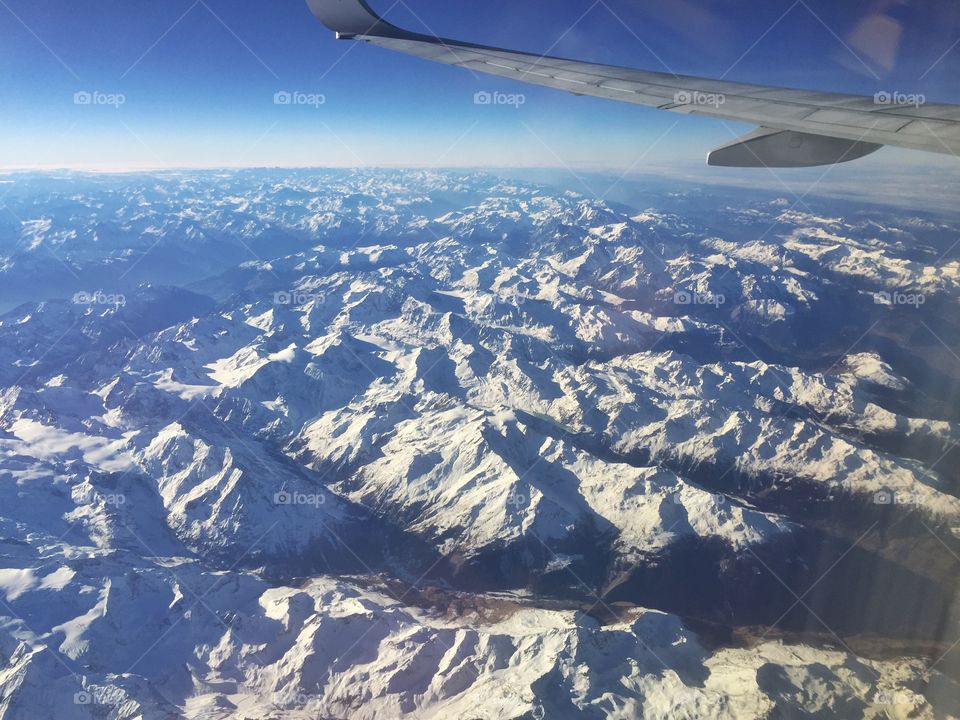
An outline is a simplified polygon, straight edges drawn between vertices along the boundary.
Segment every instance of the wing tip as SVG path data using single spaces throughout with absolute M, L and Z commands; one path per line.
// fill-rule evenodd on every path
M 366 0 L 306 0 L 308 6 L 313 15 L 325 26 L 336 33 L 337 39 L 352 39 L 357 36 L 364 35 L 391 36 L 396 37 L 405 36 L 405 32 L 387 22 L 370 7 Z

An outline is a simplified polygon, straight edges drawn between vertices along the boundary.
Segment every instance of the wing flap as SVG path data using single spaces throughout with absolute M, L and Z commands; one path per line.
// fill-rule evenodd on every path
M 883 146 L 876 144 L 767 128 L 761 128 L 715 150 L 708 157 L 708 164 L 712 166 L 751 168 L 763 167 L 789 168 L 810 167 L 848 162 L 871 154 Z

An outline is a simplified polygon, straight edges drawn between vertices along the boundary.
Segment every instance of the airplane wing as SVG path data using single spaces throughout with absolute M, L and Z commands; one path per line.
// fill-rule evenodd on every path
M 781 88 L 673 75 L 544 56 L 445 39 L 404 30 L 385 21 L 363 0 L 306 0 L 313 14 L 341 39 L 358 40 L 433 61 L 537 85 L 671 111 L 756 124 L 757 130 L 712 152 L 707 159 L 710 165 L 738 167 L 807 167 L 856 160 L 887 145 L 960 156 L 960 106 L 926 103 L 921 96 L 881 93 L 873 97 Z

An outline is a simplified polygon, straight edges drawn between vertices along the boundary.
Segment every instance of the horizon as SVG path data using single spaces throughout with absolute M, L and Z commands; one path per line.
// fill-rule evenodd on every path
M 653 181 L 663 183 L 672 182 L 717 189 L 752 190 L 782 194 L 786 197 L 831 199 L 838 198 L 867 205 L 886 206 L 949 215 L 955 211 L 955 196 L 951 184 L 955 170 L 950 163 L 910 163 L 916 156 L 925 154 L 890 148 L 884 148 L 904 157 L 905 162 L 894 168 L 868 157 L 861 161 L 828 168 L 810 168 L 775 174 L 744 169 L 709 168 L 704 164 L 689 163 L 661 165 L 649 168 L 637 168 L 624 172 L 617 168 L 591 168 L 564 166 L 505 166 L 501 165 L 451 166 L 378 165 L 362 166 L 309 165 L 299 166 L 215 166 L 102 169 L 61 167 L 0 169 L 0 184 L 14 184 L 2 178 L 38 174 L 90 175 L 98 177 L 226 172 L 392 171 L 471 172 L 509 175 L 518 180 L 564 188 L 584 195 L 604 199 L 611 187 Z M 877 171 L 885 173 L 886 181 L 877 185 Z M 548 176 L 540 179 L 524 177 L 539 174 Z

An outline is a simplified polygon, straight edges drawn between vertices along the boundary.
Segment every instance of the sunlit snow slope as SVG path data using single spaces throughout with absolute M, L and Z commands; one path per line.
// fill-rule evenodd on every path
M 960 580 L 960 404 L 958 221 L 849 204 L 752 193 L 706 197 L 689 188 L 652 189 L 634 206 L 482 174 L 386 171 L 242 172 L 132 176 L 16 175 L 6 198 L 17 216 L 0 216 L 0 331 L 0 718 L 444 718 L 955 717 L 960 715 L 957 585 Z

